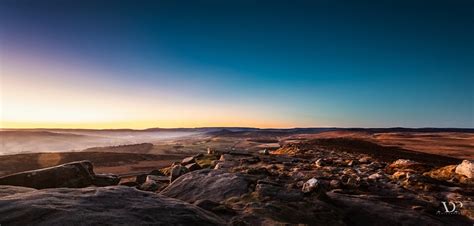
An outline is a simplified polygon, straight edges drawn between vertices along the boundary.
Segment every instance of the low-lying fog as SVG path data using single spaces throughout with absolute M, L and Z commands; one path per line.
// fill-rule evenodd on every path
M 93 147 L 111 146 L 128 144 L 145 143 L 155 143 L 167 141 L 200 134 L 199 132 L 188 132 L 174 131 L 170 132 L 164 131 L 155 131 L 151 132 L 145 131 L 104 131 L 82 130 L 31 130 L 5 130 L 0 132 L 0 155 L 42 152 L 57 152 L 78 151 Z

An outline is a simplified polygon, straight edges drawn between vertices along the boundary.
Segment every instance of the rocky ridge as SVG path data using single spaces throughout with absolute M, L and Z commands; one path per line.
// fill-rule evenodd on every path
M 75 187 L 96 186 L 84 188 L 68 188 L 36 190 L 20 187 L 0 186 L 0 216 L 7 216 L 8 222 L 0 219 L 0 223 L 26 222 L 21 220 L 23 215 L 15 213 L 14 209 L 19 210 L 22 199 L 38 202 L 45 199 L 46 195 L 54 196 L 59 193 L 67 193 L 72 200 L 81 199 L 81 204 L 90 205 L 91 211 L 84 213 L 96 216 L 92 210 L 117 209 L 131 205 L 142 195 L 151 203 L 143 207 L 145 216 L 133 214 L 134 209 L 119 210 L 125 216 L 132 215 L 129 222 L 142 222 L 155 224 L 173 222 L 172 219 L 155 217 L 150 211 L 157 206 L 166 206 L 168 202 L 188 203 L 181 206 L 190 214 L 196 214 L 196 218 L 183 218 L 183 222 L 176 220 L 176 224 L 192 222 L 210 224 L 251 225 L 299 224 L 318 225 L 472 225 L 474 217 L 472 165 L 472 161 L 464 161 L 447 158 L 434 157 L 436 161 L 430 161 L 431 156 L 401 153 L 389 152 L 384 155 L 384 150 L 369 150 L 365 147 L 361 151 L 339 150 L 313 142 L 303 142 L 298 144 L 289 144 L 272 153 L 265 151 L 254 153 L 234 151 L 222 152 L 209 150 L 207 154 L 201 154 L 184 159 L 166 168 L 156 170 L 130 179 L 123 178 L 119 186 L 99 187 L 111 184 L 92 183 Z M 0 184 L 39 188 L 28 183 L 18 184 L 14 178 L 25 178 L 17 175 L 0 178 Z M 101 193 L 104 201 L 100 204 L 94 204 L 99 199 L 87 199 L 82 193 Z M 455 211 L 446 212 L 442 202 L 462 203 Z M 66 218 L 59 213 L 53 216 L 63 220 L 57 222 L 76 222 L 74 217 Z M 102 215 L 89 223 L 108 222 L 107 216 Z M 61 205 L 79 209 L 78 203 L 65 201 Z M 68 174 L 71 178 L 61 178 L 61 180 L 76 180 L 75 174 Z M 35 173 L 25 172 L 33 182 Z M 126 200 L 110 198 L 114 194 Z M 54 210 L 42 210 L 46 215 Z M 153 203 L 153 199 L 166 200 Z M 58 187 L 72 187 L 68 186 L 54 184 Z M 127 200 L 128 196 L 137 198 Z M 119 221 L 110 221 L 113 225 Z M 180 214 L 172 217 L 181 218 Z

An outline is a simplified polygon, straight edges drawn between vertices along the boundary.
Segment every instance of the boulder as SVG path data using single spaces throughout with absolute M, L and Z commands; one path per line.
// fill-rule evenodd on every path
M 93 171 L 93 164 L 89 161 L 78 161 L 52 167 L 29 171 L 22 172 L 6 176 L 0 178 L 0 185 L 8 185 L 28 187 L 39 189 L 50 188 L 57 188 L 61 187 L 78 188 L 86 187 L 94 184 L 94 179 L 95 175 Z M 99 179 L 95 182 L 101 183 L 108 179 L 99 176 Z
M 155 181 L 164 183 L 168 183 L 169 182 L 169 178 L 165 176 L 149 175 L 146 178 L 145 182 L 148 181 Z
M 189 164 L 185 166 L 189 171 L 193 171 L 201 169 L 202 168 L 198 165 L 200 164 L 194 163 L 190 163 L 192 164 Z
M 373 173 L 375 174 L 371 174 L 369 177 L 368 175 L 368 179 L 373 180 L 377 180 L 383 178 L 383 175 L 379 173 Z
M 224 169 L 231 168 L 238 165 L 238 162 L 234 161 L 220 161 L 220 160 L 216 162 L 214 169 Z
M 184 166 L 179 165 L 175 165 L 171 168 L 170 173 L 170 182 L 174 181 L 176 179 L 182 175 L 190 171 Z
M 168 185 L 169 179 L 168 177 L 164 176 L 148 175 L 146 178 L 145 182 L 138 187 L 138 189 L 145 191 L 149 191 L 154 192 L 162 189 L 166 186 Z
M 212 213 L 190 204 L 154 193 L 146 192 L 123 186 L 116 186 L 112 187 L 93 187 L 77 189 L 63 188 L 36 190 L 25 192 L 23 188 L 19 188 L 19 193 L 0 198 L 0 209 L 1 223 L 7 225 L 222 225 L 226 223 L 220 218 Z
M 392 174 L 398 171 L 408 171 L 420 173 L 423 173 L 430 170 L 431 168 L 430 166 L 410 160 L 404 159 L 398 159 L 386 167 L 385 171 L 389 174 Z
M 321 159 L 317 159 L 314 164 L 316 165 L 314 166 L 321 167 L 326 166 L 328 165 L 327 161 L 323 160 L 325 159 L 319 158 Z
M 474 161 L 472 160 L 463 160 L 463 162 L 456 167 L 455 172 L 458 174 L 465 176 L 470 179 L 473 178 L 474 178 Z
M 220 202 L 231 197 L 240 196 L 248 192 L 249 182 L 242 175 L 234 173 L 229 173 L 219 170 L 202 169 L 204 170 L 193 171 L 180 177 L 174 181 L 160 193 L 166 196 L 186 201 L 192 203 L 200 199 L 207 199 L 216 202 Z
M 455 172 L 457 165 L 450 165 L 435 169 L 424 173 L 423 175 L 439 180 L 444 181 L 452 180 L 453 178 L 457 176 Z
M 185 158 L 184 158 L 181 163 L 182 165 L 186 165 L 190 164 L 195 163 L 195 157 L 193 156 Z
M 320 184 L 319 182 L 316 178 L 312 178 L 310 179 L 304 183 L 302 188 L 302 192 L 306 194 L 310 193 L 319 189 L 321 185 Z

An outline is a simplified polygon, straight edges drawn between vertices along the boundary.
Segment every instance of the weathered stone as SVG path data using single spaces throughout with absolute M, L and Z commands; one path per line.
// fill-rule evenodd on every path
M 164 176 L 149 175 L 146 177 L 146 181 L 137 188 L 144 191 L 150 191 L 154 192 L 162 189 L 168 185 L 169 179 L 168 177 Z
M 39 189 L 66 187 L 75 188 L 86 187 L 92 185 L 94 181 L 94 175 L 92 163 L 88 161 L 78 161 L 52 167 L 29 171 L 14 174 L 3 177 L 0 178 L 0 185 L 8 185 L 28 187 Z
M 428 171 L 432 168 L 431 167 L 425 164 L 419 163 L 411 160 L 403 159 L 398 159 L 388 166 L 385 169 L 388 174 L 392 174 L 398 171 L 412 171 L 416 172 L 421 173 Z
M 424 173 L 423 175 L 428 176 L 434 179 L 445 181 L 452 180 L 456 175 L 455 170 L 457 166 L 458 165 L 449 165 L 440 168 L 434 169 L 430 171 Z
M 357 161 L 352 160 L 348 160 L 350 161 L 347 161 L 347 166 L 351 167 L 357 164 Z
M 302 188 L 302 192 L 306 194 L 309 193 L 313 192 L 319 189 L 320 189 L 320 183 L 316 178 L 312 178 L 310 179 L 304 183 Z
M 96 174 L 93 178 L 93 185 L 98 186 L 111 186 L 119 184 L 121 178 L 116 175 L 112 174 Z
M 215 166 L 214 169 L 222 169 L 231 168 L 237 165 L 238 165 L 238 163 L 234 161 L 218 161 Z
M 402 180 L 408 178 L 408 177 L 410 173 L 411 172 L 402 171 L 398 171 L 396 172 L 392 175 L 392 179 L 395 180 Z
M 463 160 L 463 162 L 456 167 L 455 172 L 458 174 L 465 176 L 470 179 L 473 178 L 474 178 L 474 161 L 470 160 Z
M 377 180 L 383 178 L 383 176 L 379 173 L 373 173 L 375 174 L 370 174 L 372 175 L 368 176 L 368 179 L 373 180 Z
M 173 181 L 182 175 L 190 171 L 186 167 L 179 165 L 175 165 L 171 168 L 170 175 L 170 179 L 171 183 Z
M 149 175 L 147 175 L 145 183 L 147 181 L 156 181 L 165 183 L 169 182 L 169 178 L 165 176 Z
M 204 170 L 193 171 L 180 177 L 173 182 L 160 193 L 163 195 L 183 200 L 192 203 L 200 199 L 208 199 L 215 202 L 220 202 L 228 198 L 239 196 L 248 192 L 249 183 L 242 175 L 234 173 L 229 173 L 219 170 L 202 169 Z
M 188 157 L 183 159 L 181 162 L 182 165 L 186 165 L 190 164 L 195 163 L 195 158 L 193 155 L 192 157 Z
M 163 184 L 155 182 L 156 181 L 147 181 L 137 187 L 139 190 L 148 191 L 154 192 L 160 189 L 160 186 L 161 188 Z
M 324 161 L 326 160 L 319 158 L 321 159 L 317 159 L 315 162 L 315 164 L 317 167 L 321 167 L 326 166 L 328 165 L 327 161 Z
M 198 165 L 200 164 L 194 163 L 190 163 L 192 164 L 188 164 L 185 166 L 189 171 L 193 171 L 201 169 L 202 168 Z
M 26 192 L 21 187 L 19 193 L 0 198 L 0 216 L 2 225 L 77 225 L 141 225 L 145 224 L 158 225 L 225 225 L 224 221 L 214 214 L 193 205 L 157 194 L 148 192 L 142 192 L 135 189 L 123 186 L 97 188 L 93 187 L 79 189 L 63 188 L 37 190 Z

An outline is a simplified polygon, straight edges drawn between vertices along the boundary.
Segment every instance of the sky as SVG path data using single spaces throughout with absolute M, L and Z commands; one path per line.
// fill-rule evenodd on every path
M 474 128 L 474 0 L 439 1 L 435 0 L 315 1 L 119 1 L 1 0 L 0 5 L 0 110 L 2 128 L 136 128 L 167 127 L 240 126 L 270 128 L 313 127 L 453 127 Z

